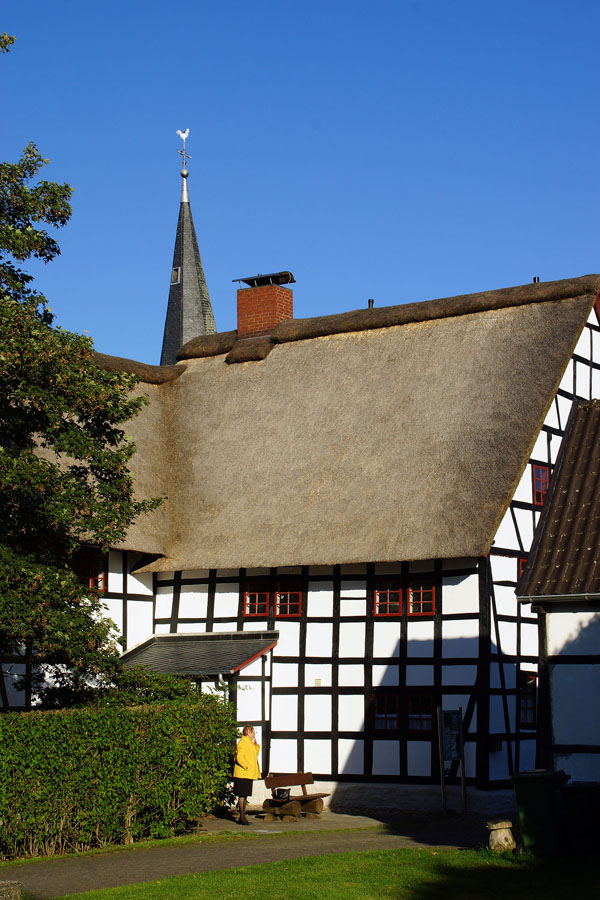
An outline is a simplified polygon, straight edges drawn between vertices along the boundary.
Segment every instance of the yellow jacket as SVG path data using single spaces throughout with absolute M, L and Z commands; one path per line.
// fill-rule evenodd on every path
M 261 779 L 261 773 L 257 758 L 260 750 L 260 745 L 255 745 L 248 736 L 243 735 L 238 743 L 233 773 L 233 777 L 242 778 L 247 778 L 255 780 Z

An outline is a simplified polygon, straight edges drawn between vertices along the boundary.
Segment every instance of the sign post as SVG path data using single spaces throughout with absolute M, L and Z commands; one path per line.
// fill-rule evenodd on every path
M 437 710 L 440 775 L 442 798 L 442 809 L 445 815 L 447 811 L 446 800 L 445 766 L 446 762 L 459 762 L 460 767 L 462 810 L 464 815 L 467 810 L 466 792 L 464 767 L 464 751 L 462 721 L 462 706 L 455 710 L 443 710 L 439 706 Z

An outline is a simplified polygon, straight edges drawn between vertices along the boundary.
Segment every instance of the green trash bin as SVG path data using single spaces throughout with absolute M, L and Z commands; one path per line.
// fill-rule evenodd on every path
M 571 776 L 562 771 L 556 771 L 545 769 L 539 769 L 516 774 L 512 776 L 519 816 L 520 827 L 524 848 L 540 856 L 551 856 L 559 850 L 559 842 L 561 827 L 560 817 L 561 813 L 560 792 Z

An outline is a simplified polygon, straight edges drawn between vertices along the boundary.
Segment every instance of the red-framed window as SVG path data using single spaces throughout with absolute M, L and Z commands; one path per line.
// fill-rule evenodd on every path
M 410 692 L 407 696 L 406 702 L 407 718 L 407 729 L 409 733 L 431 733 L 433 729 L 433 699 L 431 694 Z
M 372 715 L 373 727 L 375 731 L 397 731 L 399 727 L 399 697 L 397 693 L 386 691 L 376 691 L 371 695 L 372 705 Z
M 244 607 L 243 611 L 244 617 L 266 618 L 269 614 L 270 600 L 270 595 L 268 590 L 256 588 L 255 589 L 246 591 L 244 595 Z
M 108 588 L 108 558 L 106 554 L 96 548 L 84 547 L 79 549 L 75 556 L 74 565 L 75 571 L 80 581 L 88 587 L 96 589 L 101 592 L 105 592 Z
M 550 470 L 548 466 L 536 464 L 532 464 L 533 500 L 535 506 L 543 506 L 545 501 L 549 485 L 550 475 Z
M 518 674 L 518 720 L 519 728 L 526 729 L 535 729 L 537 721 L 536 717 L 537 695 L 537 676 L 534 672 L 520 671 Z
M 300 617 L 302 613 L 302 590 L 277 590 L 275 593 L 275 616 L 278 618 L 289 618 Z
M 433 615 L 435 612 L 435 585 L 431 584 L 414 584 L 409 587 L 408 592 L 408 616 L 418 616 Z
M 525 570 L 528 561 L 527 557 L 519 557 L 517 560 L 517 581 L 521 578 Z
M 402 589 L 397 586 L 382 585 L 377 587 L 374 592 L 374 599 L 373 612 L 374 616 L 381 617 L 397 616 L 401 615 L 402 609 Z

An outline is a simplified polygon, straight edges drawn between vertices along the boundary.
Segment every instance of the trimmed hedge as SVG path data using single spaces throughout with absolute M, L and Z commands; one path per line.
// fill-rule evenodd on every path
M 55 854 L 113 844 L 130 843 L 148 837 L 164 837 L 189 831 L 222 799 L 231 772 L 232 751 L 238 730 L 229 705 L 213 695 L 200 695 L 196 704 L 173 702 L 158 705 L 135 707 L 90 708 L 43 712 L 0 714 L 0 859 Z

